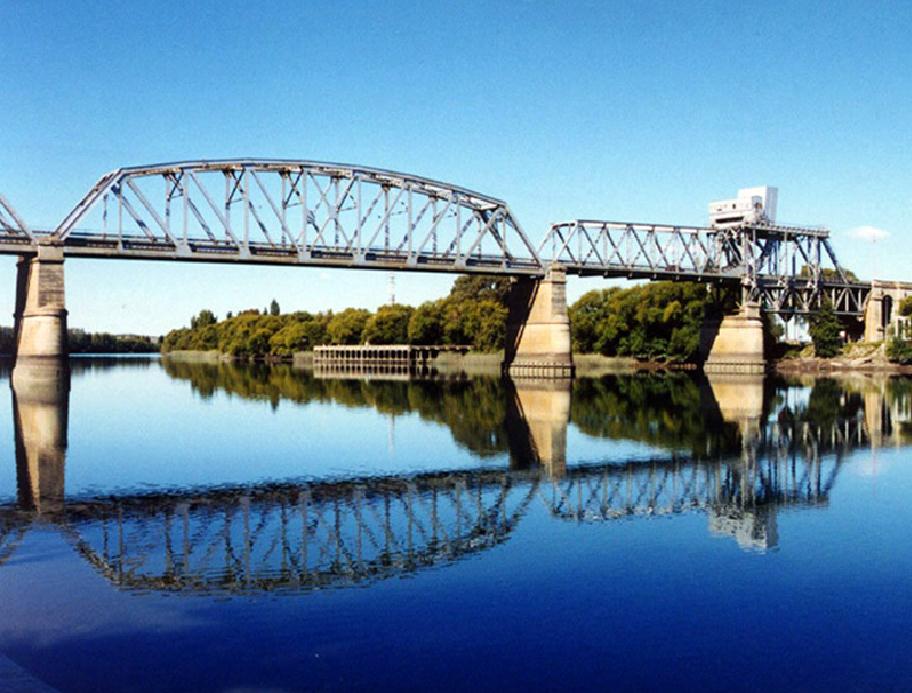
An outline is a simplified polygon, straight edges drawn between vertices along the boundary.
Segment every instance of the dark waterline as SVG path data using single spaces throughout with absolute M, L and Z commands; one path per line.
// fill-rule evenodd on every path
M 912 477 L 907 446 L 912 438 L 912 381 L 900 379 L 713 380 L 686 374 L 641 374 L 577 380 L 570 386 L 454 376 L 425 379 L 323 379 L 289 366 L 205 364 L 126 356 L 72 359 L 67 373 L 0 367 L 12 396 L 0 402 L 0 568 L 0 683 L 14 675 L 65 690 L 394 689 L 643 688 L 759 689 L 910 688 L 911 544 L 906 538 Z

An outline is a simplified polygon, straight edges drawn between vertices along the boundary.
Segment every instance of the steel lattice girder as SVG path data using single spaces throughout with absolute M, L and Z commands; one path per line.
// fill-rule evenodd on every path
M 184 162 L 118 169 L 101 178 L 51 235 L 66 244 L 69 255 L 137 255 L 150 258 L 255 261 L 451 271 L 507 271 L 518 274 L 542 274 L 544 269 L 526 235 L 504 201 L 446 183 L 392 171 L 342 164 L 302 161 L 241 159 L 237 160 Z
M 852 280 L 838 262 L 825 229 L 804 229 L 792 227 L 748 226 L 737 229 L 724 229 L 587 220 L 575 220 L 553 224 L 538 250 L 538 256 L 562 264 L 569 272 L 584 276 L 624 277 L 635 279 L 666 279 L 741 284 L 755 300 L 761 300 L 765 311 L 786 314 L 806 314 L 818 310 L 824 297 L 830 299 L 838 314 L 860 315 L 871 284 Z
M 32 232 L 7 199 L 0 193 L 0 240 L 4 242 L 20 243 L 32 241 Z
M 668 279 L 738 284 L 767 311 L 790 315 L 814 313 L 826 297 L 842 315 L 861 315 L 871 285 L 851 279 L 837 262 L 825 229 L 776 226 L 748 226 L 732 229 L 578 220 L 553 224 L 537 251 L 504 201 L 453 185 L 393 171 L 346 164 L 291 160 L 236 159 L 182 162 L 116 169 L 101 178 L 47 239 L 30 231 L 6 200 L 0 196 L 0 253 L 19 254 L 35 251 L 38 242 L 63 243 L 65 256 L 350 267 L 408 271 L 473 272 L 514 276 L 543 276 L 551 264 L 561 264 L 571 274 L 639 279 Z

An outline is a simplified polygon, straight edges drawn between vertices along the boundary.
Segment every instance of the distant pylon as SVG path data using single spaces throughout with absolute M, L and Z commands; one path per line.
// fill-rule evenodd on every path
M 396 305 L 395 288 L 395 274 L 390 274 L 388 280 L 389 294 L 389 298 L 388 305 Z

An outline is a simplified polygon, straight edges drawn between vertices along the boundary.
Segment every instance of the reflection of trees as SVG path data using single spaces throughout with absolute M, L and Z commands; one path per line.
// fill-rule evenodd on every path
M 418 414 L 422 419 L 448 425 L 456 442 L 479 455 L 492 455 L 509 451 L 506 421 L 516 393 L 498 378 L 406 381 L 349 379 L 316 379 L 307 371 L 284 365 L 179 362 L 166 359 L 162 363 L 170 377 L 190 380 L 193 388 L 203 397 L 211 397 L 218 389 L 232 396 L 269 401 L 275 408 L 282 399 L 302 404 L 321 402 L 356 408 L 372 408 L 386 415 Z M 570 419 L 583 433 L 596 437 L 642 442 L 662 448 L 684 450 L 703 457 L 730 453 L 740 447 L 738 422 L 724 421 L 706 379 L 684 373 L 664 374 L 619 374 L 596 379 L 579 379 L 574 381 L 570 409 Z M 864 395 L 849 391 L 838 380 L 820 379 L 813 385 L 806 406 L 789 409 L 780 395 L 787 383 L 769 380 L 764 416 L 773 411 L 781 422 L 806 423 L 825 430 L 842 421 L 863 415 Z
M 782 408 L 778 415 L 780 422 L 788 420 L 796 422 L 805 422 L 822 429 L 832 426 L 842 420 L 853 419 L 863 415 L 865 406 L 863 393 L 848 391 L 839 381 L 831 378 L 822 378 L 815 381 L 810 391 L 806 405 L 791 409 L 787 407 Z
M 179 362 L 166 359 L 162 364 L 171 377 L 190 380 L 193 388 L 204 398 L 212 397 L 217 390 L 244 398 L 269 401 L 274 408 L 283 399 L 301 404 L 313 402 L 331 402 L 350 408 L 368 407 L 389 415 L 416 414 L 423 419 L 448 425 L 456 442 L 480 455 L 491 455 L 506 452 L 508 448 L 504 423 L 507 401 L 501 380 L 491 378 L 451 381 L 373 381 L 354 379 L 316 379 L 310 373 L 284 365 Z
M 683 448 L 702 454 L 714 454 L 737 446 L 737 425 L 723 422 L 706 387 L 702 388 L 697 380 L 685 374 L 626 374 L 608 376 L 595 380 L 579 380 L 575 382 L 571 406 L 571 421 L 585 433 L 595 436 L 639 441 L 667 448 Z

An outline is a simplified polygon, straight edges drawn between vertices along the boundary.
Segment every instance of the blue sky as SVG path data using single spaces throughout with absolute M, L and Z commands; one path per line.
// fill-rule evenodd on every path
M 864 277 L 912 279 L 908 241 L 912 216 L 912 3 L 652 3 L 212 2 L 98 3 L 0 2 L 0 189 L 34 228 L 53 227 L 103 172 L 119 166 L 185 159 L 257 156 L 356 162 L 438 178 L 505 198 L 533 240 L 541 238 L 551 220 L 580 217 L 702 225 L 708 201 L 733 196 L 739 186 L 778 185 L 780 220 L 830 226 L 839 259 Z M 188 321 L 202 306 L 223 312 L 265 305 L 275 296 L 286 310 L 378 306 L 388 295 L 384 273 L 73 260 L 66 265 L 70 325 L 101 330 L 159 333 Z M 396 278 L 398 300 L 415 303 L 444 294 L 453 279 L 403 273 Z M 0 257 L 0 324 L 10 324 L 13 309 L 14 260 Z M 866 225 L 887 232 L 875 244 L 851 231 Z M 571 279 L 571 299 L 603 282 Z

